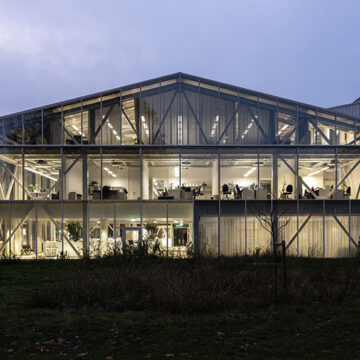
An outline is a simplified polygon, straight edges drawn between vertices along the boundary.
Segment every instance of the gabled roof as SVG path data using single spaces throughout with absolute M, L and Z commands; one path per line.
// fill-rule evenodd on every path
M 172 74 L 124 86 L 72 99 L 51 104 L 11 114 L 3 116 L 0 116 L 0 119 L 5 119 L 10 116 L 16 116 L 34 111 L 39 111 L 72 104 L 76 102 L 85 101 L 100 97 L 100 96 L 105 97 L 121 91 L 127 91 L 135 93 L 140 89 L 151 87 L 151 84 L 166 82 L 170 80 L 181 81 L 187 80 L 196 84 L 207 85 L 213 89 L 218 89 L 218 91 L 227 93 L 229 91 L 236 92 L 242 94 L 246 94 L 254 98 L 261 98 L 276 102 L 284 102 L 290 105 L 302 107 L 329 113 L 338 114 L 344 117 L 353 119 L 355 118 L 336 110 L 337 107 L 327 109 L 320 107 L 303 103 L 272 95 L 227 84 L 180 72 Z M 355 101 L 360 101 L 360 98 Z M 360 118 L 354 117 L 359 120 Z

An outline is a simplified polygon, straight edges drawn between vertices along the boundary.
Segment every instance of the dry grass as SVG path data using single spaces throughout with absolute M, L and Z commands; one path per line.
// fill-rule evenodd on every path
M 63 308 L 98 307 L 113 311 L 146 310 L 165 312 L 200 312 L 221 309 L 231 309 L 250 304 L 265 304 L 273 302 L 273 265 L 269 257 L 260 258 L 178 259 L 112 257 L 91 261 L 82 261 L 72 264 L 68 278 L 47 287 L 40 288 L 33 296 L 31 302 L 34 307 Z M 359 261 L 332 260 L 289 259 L 288 272 L 288 296 L 280 296 L 276 301 L 303 303 L 323 302 L 340 304 L 349 303 L 360 296 L 360 274 Z M 282 276 L 280 263 L 279 287 L 282 285 Z

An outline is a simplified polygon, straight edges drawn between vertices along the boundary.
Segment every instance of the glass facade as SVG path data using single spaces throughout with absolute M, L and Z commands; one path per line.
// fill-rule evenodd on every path
M 180 73 L 106 92 L 0 118 L 0 254 L 25 258 L 76 258 L 84 256 L 102 256 L 125 248 L 134 249 L 144 242 L 156 254 L 183 257 L 194 251 L 215 255 L 250 254 L 271 251 L 271 234 L 261 223 L 264 208 L 278 213 L 279 240 L 286 242 L 289 252 L 295 256 L 343 257 L 355 255 L 359 248 L 360 230 L 358 222 L 360 203 L 358 132 L 360 120 L 327 110 Z

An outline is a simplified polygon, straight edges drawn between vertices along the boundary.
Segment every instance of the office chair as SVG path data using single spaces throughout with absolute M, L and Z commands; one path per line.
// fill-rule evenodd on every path
M 231 194 L 231 190 L 229 188 L 227 184 L 225 184 L 222 186 L 222 190 L 223 194 L 227 200 L 230 197 L 227 197 Z
M 235 189 L 236 189 L 236 193 L 233 195 L 237 194 L 236 195 L 235 197 L 238 199 L 241 199 L 241 191 L 238 185 L 239 184 L 236 184 Z
M 347 187 L 346 194 L 346 196 L 350 198 L 351 192 L 351 187 Z
M 285 194 L 287 199 L 289 198 L 289 195 L 291 195 L 293 191 L 293 187 L 290 183 L 286 188 L 286 191 L 283 193 Z

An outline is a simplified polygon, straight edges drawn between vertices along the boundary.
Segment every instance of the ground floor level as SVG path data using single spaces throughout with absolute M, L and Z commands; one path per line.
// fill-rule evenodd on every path
M 251 255 L 272 251 L 271 239 L 275 228 L 278 242 L 285 241 L 288 254 L 295 256 L 318 257 L 355 257 L 359 250 L 360 228 L 360 200 L 290 200 L 286 201 L 238 200 L 148 201 L 45 201 L 0 201 L 0 252 L 3 257 L 16 257 L 24 259 L 43 258 L 55 259 L 63 257 L 67 258 L 92 257 L 126 251 L 135 251 L 142 244 L 148 252 L 163 256 L 184 257 L 197 253 L 215 256 Z

